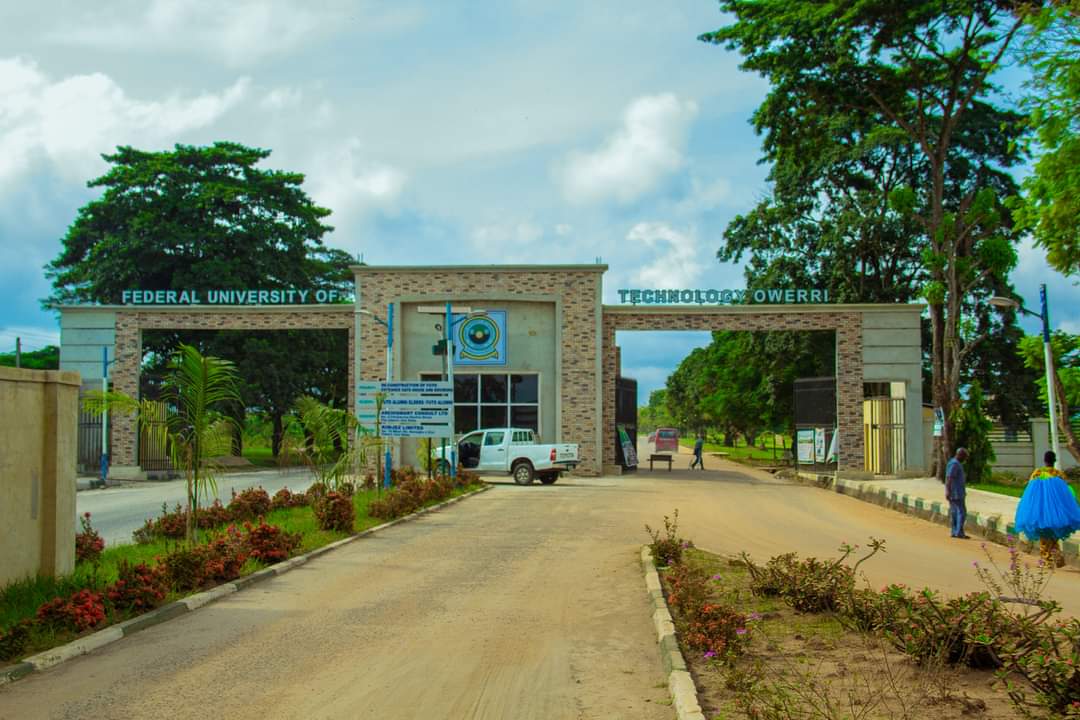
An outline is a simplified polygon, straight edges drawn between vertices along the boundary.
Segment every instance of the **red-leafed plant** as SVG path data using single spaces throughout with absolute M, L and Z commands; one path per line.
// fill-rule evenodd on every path
M 75 545 L 76 561 L 81 562 L 97 562 L 105 546 L 104 541 L 96 530 L 91 527 L 90 519 L 91 514 L 87 511 L 79 518 L 83 530 L 75 535 Z
M 118 568 L 119 579 L 105 591 L 108 598 L 115 608 L 122 610 L 131 610 L 137 612 L 147 611 L 160 605 L 165 599 L 168 589 L 168 578 L 162 565 L 151 567 L 144 563 L 133 565 L 122 559 Z
M 13 625 L 5 631 L 0 632 L 0 661 L 7 661 L 15 659 L 23 653 L 29 641 L 31 622 L 28 618 Z
M 228 508 L 232 516 L 232 520 L 238 521 L 247 520 L 253 520 L 268 513 L 271 508 L 271 498 L 264 488 L 258 487 L 245 489 L 238 494 L 234 492 Z
M 42 605 L 38 608 L 36 615 L 39 621 L 54 628 L 72 630 L 80 632 L 93 628 L 105 620 L 105 605 L 103 596 L 99 593 L 85 589 L 76 592 L 67 598 L 57 598 Z
M 210 506 L 199 510 L 198 519 L 198 524 L 201 529 L 211 529 L 219 527 L 228 523 L 233 520 L 232 514 L 229 509 L 222 505 L 221 501 L 216 498 Z
M 323 530 L 334 530 L 352 534 L 355 521 L 355 511 L 352 499 L 332 490 L 314 504 L 314 511 L 319 527 Z
M 247 533 L 246 540 L 251 557 L 256 559 L 266 564 L 272 564 L 287 559 L 293 550 L 299 547 L 302 536 L 298 533 L 289 533 L 276 526 L 267 524 L 261 517 L 258 525 L 244 524 Z

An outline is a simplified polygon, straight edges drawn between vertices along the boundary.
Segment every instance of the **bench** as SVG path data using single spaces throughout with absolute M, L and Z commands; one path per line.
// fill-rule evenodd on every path
M 661 462 L 667 462 L 669 473 L 672 468 L 673 456 L 668 454 L 650 454 L 649 461 L 650 467 L 650 471 L 652 471 L 654 461 Z

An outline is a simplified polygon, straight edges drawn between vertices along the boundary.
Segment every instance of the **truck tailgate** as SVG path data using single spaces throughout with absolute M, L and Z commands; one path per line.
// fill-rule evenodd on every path
M 555 451 L 554 463 L 572 463 L 578 461 L 578 446 L 575 444 L 567 444 L 555 444 L 553 447 Z

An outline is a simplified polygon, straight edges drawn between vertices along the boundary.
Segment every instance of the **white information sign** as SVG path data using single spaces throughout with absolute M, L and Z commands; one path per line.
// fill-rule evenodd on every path
M 373 434 L 377 432 L 383 437 L 414 437 L 421 438 L 450 437 L 452 433 L 453 393 L 451 383 L 442 381 L 426 382 L 417 381 L 413 382 L 360 382 L 357 387 L 357 417 L 362 427 Z M 378 411 L 381 396 L 381 413 Z
M 816 463 L 826 463 L 827 449 L 826 441 L 827 437 L 825 428 L 817 428 L 815 431 L 815 446 L 814 459 Z
M 814 463 L 815 445 L 815 429 L 799 429 L 797 432 L 797 458 L 799 463 L 810 464 Z

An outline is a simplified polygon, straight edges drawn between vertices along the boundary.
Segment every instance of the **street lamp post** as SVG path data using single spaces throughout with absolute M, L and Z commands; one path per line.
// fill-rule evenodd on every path
M 386 383 L 392 382 L 392 353 L 393 331 L 393 303 L 387 303 L 387 320 L 383 320 L 369 310 L 357 309 L 358 313 L 369 316 L 377 322 L 385 327 L 387 332 L 386 361 Z M 390 448 L 388 444 L 385 448 L 385 462 L 383 474 L 384 487 L 389 488 L 391 484 L 390 480 L 392 460 Z
M 100 463 L 100 478 L 97 484 L 101 487 L 106 487 L 109 467 L 109 434 L 108 411 L 108 367 L 110 363 L 115 362 L 115 357 L 111 362 L 108 358 L 108 346 L 102 346 L 102 397 L 104 405 L 104 410 L 102 414 L 102 447 Z
M 1041 318 L 1042 323 L 1042 332 L 1044 348 L 1044 361 L 1046 374 L 1047 392 L 1052 448 L 1060 466 L 1059 432 L 1058 434 L 1055 379 L 1051 342 L 1046 285 L 1041 283 L 1040 290 L 1041 313 L 1037 313 L 1023 307 L 1022 304 L 1012 298 L 997 296 L 990 298 L 989 303 L 998 308 L 1005 309 L 1012 308 L 1030 316 Z

